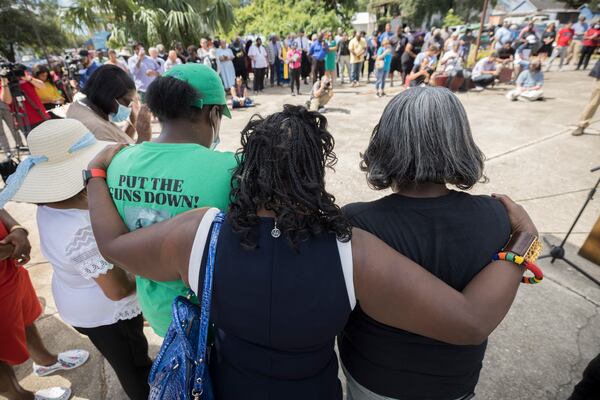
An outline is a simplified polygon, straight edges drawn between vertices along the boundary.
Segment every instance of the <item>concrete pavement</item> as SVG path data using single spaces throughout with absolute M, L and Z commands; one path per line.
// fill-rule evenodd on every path
M 600 165 L 600 124 L 592 125 L 589 136 L 573 137 L 569 132 L 588 100 L 592 87 L 592 79 L 583 72 L 566 71 L 546 74 L 546 101 L 530 103 L 510 102 L 503 97 L 508 87 L 503 86 L 480 93 L 459 94 L 471 121 L 475 140 L 487 155 L 486 172 L 490 182 L 476 187 L 474 193 L 506 193 L 523 204 L 535 220 L 541 233 L 554 243 L 562 238 L 598 176 L 590 173 L 590 168 Z M 491 336 L 477 392 L 477 399 L 567 399 L 587 362 L 600 352 L 600 289 L 561 261 L 551 264 L 545 260 L 540 263 L 546 275 L 544 282 L 536 286 L 522 286 L 508 316 Z M 90 360 L 83 368 L 46 378 L 32 377 L 30 361 L 17 368 L 18 377 L 26 388 L 33 389 L 55 385 L 70 385 L 77 399 L 125 399 L 113 371 L 87 340 L 59 319 L 50 290 L 51 268 L 39 254 L 39 241 L 35 228 L 35 208 L 28 205 L 11 203 L 6 208 L 32 232 L 33 255 L 29 270 L 38 294 L 45 304 L 45 312 L 38 325 L 50 349 L 58 351 L 79 346 L 92 352 Z M 385 194 L 370 190 L 358 167 L 359 153 L 365 149 L 371 132 L 386 103 L 400 88 L 387 88 L 388 97 L 378 100 L 372 85 L 353 88 L 338 85 L 327 116 L 330 128 L 336 139 L 336 150 L 339 160 L 335 173 L 328 174 L 328 187 L 340 204 L 374 199 Z M 223 120 L 220 149 L 235 150 L 239 144 L 239 132 L 253 113 L 267 114 L 279 110 L 283 104 L 304 102 L 309 96 L 291 97 L 288 90 L 267 88 L 266 93 L 256 98 L 258 105 L 255 109 L 234 112 L 233 120 Z M 589 206 L 568 243 L 567 252 L 570 258 L 600 279 L 600 268 L 575 255 L 600 213 L 600 198 L 596 198 Z M 157 352 L 160 340 L 148 331 L 153 353 Z M 309 85 L 301 88 L 308 93 Z

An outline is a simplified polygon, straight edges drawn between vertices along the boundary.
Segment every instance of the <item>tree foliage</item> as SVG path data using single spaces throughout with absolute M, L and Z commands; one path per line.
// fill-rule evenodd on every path
M 16 48 L 31 48 L 40 56 L 44 48 L 50 53 L 62 52 L 62 48 L 74 46 L 75 42 L 75 35 L 63 28 L 61 20 L 61 9 L 57 0 L 49 0 L 39 1 L 34 4 L 30 1 L 0 0 L 0 55 L 14 62 Z M 35 34 L 35 29 L 39 30 L 39 39 Z
M 270 33 L 285 34 L 303 29 L 308 33 L 328 29 L 333 30 L 340 26 L 345 26 L 354 11 L 346 2 L 347 8 L 334 9 L 332 6 L 333 2 L 328 2 L 308 0 L 253 0 L 249 5 L 236 10 L 236 23 L 232 34 L 244 33 L 249 34 L 267 35 Z M 330 3 L 328 7 L 324 7 L 324 3 Z
M 485 0 L 396 0 L 397 5 L 401 11 L 404 18 L 410 25 L 418 26 L 426 19 L 437 13 L 444 15 L 452 8 L 453 13 L 465 22 L 470 22 L 471 15 L 473 11 L 478 11 L 474 14 L 479 14 Z M 493 8 L 496 4 L 497 0 L 490 0 L 490 4 Z
M 124 45 L 131 39 L 140 40 L 146 43 L 162 43 L 169 44 L 175 40 L 188 44 L 197 43 L 203 35 L 213 33 L 219 30 L 229 30 L 233 26 L 234 20 L 233 9 L 229 0 L 149 0 L 145 1 L 125 0 L 74 0 L 72 5 L 67 12 L 67 19 L 73 26 L 85 26 L 92 29 L 105 29 L 111 32 L 111 45 Z
M 444 18 L 442 26 L 445 27 L 460 25 L 464 24 L 464 20 L 459 16 L 455 14 L 453 8 L 449 9 Z

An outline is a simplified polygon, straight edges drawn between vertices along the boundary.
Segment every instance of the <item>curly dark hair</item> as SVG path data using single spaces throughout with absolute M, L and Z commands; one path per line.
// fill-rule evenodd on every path
M 228 219 L 233 229 L 241 238 L 243 248 L 251 249 L 257 247 L 259 218 L 256 211 L 263 209 L 273 211 L 276 215 L 277 226 L 293 247 L 312 236 L 325 232 L 335 233 L 340 240 L 347 241 L 351 238 L 351 226 L 335 202 L 335 197 L 325 190 L 325 168 L 333 168 L 337 160 L 334 150 L 334 137 L 327 131 L 327 118 L 316 112 L 312 112 L 301 106 L 285 105 L 282 111 L 264 118 L 258 115 L 253 116 L 241 133 L 241 147 L 236 154 L 238 165 L 233 174 L 232 180 L 231 203 L 229 207 Z

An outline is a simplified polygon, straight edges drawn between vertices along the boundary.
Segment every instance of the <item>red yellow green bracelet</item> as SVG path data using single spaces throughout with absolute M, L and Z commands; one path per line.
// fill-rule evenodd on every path
M 509 261 L 514 263 L 518 265 L 521 265 L 533 273 L 534 277 L 530 277 L 522 276 L 522 283 L 527 284 L 537 284 L 543 280 L 543 273 L 540 267 L 533 263 L 528 261 L 523 257 L 518 255 L 511 252 L 501 252 L 493 256 L 494 261 L 500 260 Z

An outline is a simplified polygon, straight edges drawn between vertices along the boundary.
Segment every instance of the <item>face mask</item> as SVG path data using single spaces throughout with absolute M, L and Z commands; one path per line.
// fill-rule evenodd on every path
M 127 107 L 121 104 L 117 101 L 118 107 L 117 112 L 115 113 L 111 113 L 109 114 L 109 118 L 112 122 L 116 122 L 116 123 L 125 121 L 129 118 L 132 111 L 132 107 Z
M 220 125 L 220 123 L 218 123 L 214 125 L 211 125 L 212 133 L 212 138 L 213 138 L 210 149 L 214 151 L 220 142 L 220 138 L 218 130 L 219 129 L 214 127 L 218 124 Z

